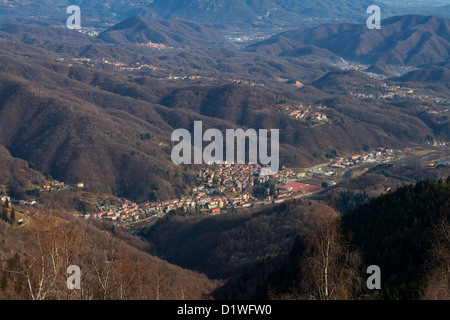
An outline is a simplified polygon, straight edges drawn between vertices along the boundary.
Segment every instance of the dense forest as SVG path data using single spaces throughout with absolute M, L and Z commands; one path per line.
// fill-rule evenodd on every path
M 393 192 L 389 192 L 341 215 L 325 214 L 315 230 L 297 237 L 289 255 L 279 257 L 278 261 L 263 261 L 240 277 L 235 278 L 215 292 L 217 298 L 298 299 L 381 299 L 392 300 L 431 299 L 448 299 L 450 295 L 449 269 L 450 259 L 450 178 L 446 180 L 434 180 L 428 179 L 401 187 Z M 366 281 L 370 275 L 366 274 L 367 268 L 371 265 L 379 266 L 381 271 L 381 290 L 367 290 Z
M 207 216 L 203 214 L 181 215 L 169 215 L 159 221 L 153 226 L 142 231 L 140 235 L 150 243 L 150 253 L 182 267 L 204 273 L 209 277 L 215 279 L 226 279 L 240 274 L 252 268 L 262 260 L 277 256 L 282 252 L 288 252 L 298 234 L 302 234 L 317 227 L 317 220 L 329 207 L 321 202 L 296 199 L 291 201 L 261 209 L 233 212 L 216 216 Z
M 435 181 L 428 179 L 413 185 L 407 185 L 373 200 L 368 204 L 364 205 L 344 215 L 342 219 L 343 232 L 348 238 L 352 237 L 352 243 L 360 248 L 363 253 L 366 265 L 377 264 L 383 272 L 382 283 L 382 288 L 378 294 L 381 299 L 416 299 L 423 296 L 426 282 L 429 260 L 438 258 L 430 255 L 432 248 L 439 243 L 439 230 L 448 234 L 448 221 L 450 217 L 450 179 Z M 448 251 L 450 244 L 447 237 L 447 243 L 442 243 Z M 446 225 L 446 229 L 441 228 Z

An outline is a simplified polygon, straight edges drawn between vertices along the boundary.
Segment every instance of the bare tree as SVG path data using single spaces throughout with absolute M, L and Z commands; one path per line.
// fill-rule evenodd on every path
M 118 240 L 112 237 L 109 242 L 108 250 L 106 254 L 97 254 L 94 252 L 91 262 L 96 276 L 98 292 L 98 298 L 104 300 L 110 299 L 111 293 L 114 291 L 112 279 L 112 275 L 114 267 L 117 257 L 117 252 Z
M 67 289 L 67 276 L 66 272 L 70 261 L 74 260 L 74 256 L 78 247 L 83 243 L 83 239 L 78 235 L 75 228 L 67 221 L 59 218 L 45 216 L 34 219 L 33 224 L 34 241 L 30 241 L 27 246 L 23 249 L 23 256 L 20 260 L 21 267 L 19 271 L 14 271 L 25 278 L 26 285 L 29 296 L 31 300 L 56 299 L 67 299 L 69 296 Z
M 204 289 L 203 277 L 172 266 L 129 245 L 124 241 L 107 233 L 101 232 L 84 221 L 78 220 L 73 221 L 56 216 L 44 215 L 32 219 L 29 229 L 9 227 L 5 232 L 16 231 L 22 238 L 10 236 L 15 239 L 14 246 L 9 253 L 0 250 L 0 276 L 7 281 L 4 287 L 9 287 L 9 278 L 16 290 L 12 291 L 17 297 L 35 300 L 54 299 L 78 300 L 82 299 L 99 300 L 138 299 L 197 299 L 207 290 L 212 290 L 210 281 L 205 281 L 210 288 Z M 67 282 L 70 275 L 67 273 L 68 267 L 74 265 L 80 267 L 80 288 L 74 290 L 68 289 Z M 8 279 L 1 275 L 6 273 Z
M 300 290 L 301 288 L 300 296 L 307 299 L 332 300 L 350 299 L 354 297 L 361 288 L 362 279 L 360 275 L 359 268 L 362 262 L 360 254 L 356 251 L 351 251 L 349 244 L 345 240 L 340 229 L 340 219 L 330 207 L 325 213 L 317 229 L 310 233 L 305 238 L 305 249 L 300 263 L 301 277 Z
M 434 225 L 432 233 L 432 247 L 428 254 L 428 260 L 425 265 L 428 270 L 424 290 L 423 297 L 421 298 L 428 300 L 450 300 L 450 225 L 445 215 L 439 222 Z

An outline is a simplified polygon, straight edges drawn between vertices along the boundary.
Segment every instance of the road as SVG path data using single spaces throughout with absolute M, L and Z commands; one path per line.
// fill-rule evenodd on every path
M 166 214 L 156 214 L 149 217 L 139 220 L 131 222 L 128 222 L 121 225 L 126 226 L 130 226 L 132 225 L 141 223 L 147 221 L 151 219 L 155 219 L 156 220 L 152 223 L 147 226 L 149 226 L 153 225 L 158 219 L 165 217 Z

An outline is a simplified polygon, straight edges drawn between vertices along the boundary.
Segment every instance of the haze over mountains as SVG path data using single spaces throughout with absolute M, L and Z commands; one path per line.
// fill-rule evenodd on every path
M 359 6 L 368 6 L 369 1 L 338 0 L 340 1 L 287 1 L 275 0 L 253 1 L 231 0 L 233 1 L 220 0 L 210 1 L 156 0 L 147 7 L 153 13 L 163 18 L 179 18 L 197 21 L 207 25 L 211 25 L 223 29 L 231 27 L 276 28 L 285 28 L 300 24 L 307 25 L 317 23 L 317 20 L 323 22 L 332 20 L 337 21 L 351 21 L 363 19 L 363 12 L 359 11 Z
M 382 7 L 383 17 L 416 13 L 450 17 L 449 3 L 431 2 L 420 2 L 384 1 L 376 2 L 356 0 L 322 0 L 318 1 L 308 0 L 272 0 L 256 1 L 234 0 L 230 1 L 222 0 L 172 0 L 168 1 L 160 0 L 153 0 L 124 1 L 114 0 L 103 3 L 96 1 L 85 1 L 73 0 L 70 5 L 78 5 L 82 8 L 83 20 L 86 27 L 93 27 L 104 30 L 112 25 L 130 18 L 138 14 L 151 19 L 157 20 L 179 18 L 222 29 L 231 30 L 238 28 L 249 28 L 265 30 L 281 28 L 285 29 L 319 25 L 324 23 L 337 22 L 351 22 L 364 23 L 367 18 L 366 10 L 369 5 L 376 4 Z M 30 23 L 44 25 L 60 25 L 65 22 L 67 15 L 65 11 L 68 4 L 53 0 L 40 0 L 30 2 L 20 1 L 0 3 L 0 15 L 5 22 Z
M 450 53 L 450 20 L 431 16 L 408 15 L 404 16 L 387 18 L 381 22 L 382 26 L 381 30 L 369 30 L 366 26 L 359 24 L 332 24 L 320 26 L 312 29 L 302 29 L 284 32 L 261 42 L 250 45 L 247 49 L 251 51 L 270 53 L 277 55 L 285 55 L 295 54 L 295 50 L 302 48 L 306 45 L 311 45 L 328 50 L 342 57 L 363 63 L 370 64 L 382 63 L 383 64 L 417 66 L 448 61 Z

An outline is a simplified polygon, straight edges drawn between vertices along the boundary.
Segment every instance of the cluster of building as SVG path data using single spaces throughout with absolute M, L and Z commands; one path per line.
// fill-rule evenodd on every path
M 11 203 L 11 199 L 10 197 L 6 195 L 2 195 L 1 197 L 0 195 L 0 204 L 3 205 L 7 202 L 10 207 Z
M 1 197 L 0 195 L 0 201 L 1 205 L 3 205 L 7 202 L 10 208 L 13 203 L 16 204 L 23 206 L 29 205 L 32 206 L 36 204 L 37 203 L 36 200 L 15 200 L 10 197 L 11 196 L 6 195 L 2 195 Z
M 359 98 L 370 98 L 385 99 L 389 99 L 409 96 L 414 93 L 413 89 L 400 86 L 390 86 L 385 83 L 383 83 L 380 88 L 375 89 L 378 91 L 371 93 L 360 93 L 350 92 L 350 94 Z M 375 88 L 372 84 L 370 87 Z M 366 88 L 367 90 L 367 85 Z
M 44 184 L 42 187 L 44 190 L 49 191 L 60 189 L 65 187 L 65 183 L 64 182 L 56 181 L 58 180 L 53 180 L 52 182 L 48 184 Z M 79 183 L 83 185 L 82 187 L 84 187 L 84 185 L 85 184 Z
M 45 191 L 52 192 L 60 190 L 64 188 L 70 187 L 65 184 L 65 183 L 61 181 L 53 180 L 52 182 L 42 185 L 40 191 Z M 12 203 L 16 204 L 20 206 L 33 206 L 37 204 L 38 203 L 36 199 L 28 199 L 26 200 L 22 199 L 16 200 L 18 199 L 12 199 L 9 197 L 7 197 L 9 202 Z M 72 188 L 77 188 L 81 189 L 85 187 L 83 182 L 78 182 L 78 183 L 72 186 Z
M 121 205 L 104 204 L 102 205 L 97 203 L 98 212 L 94 213 L 86 214 L 85 218 L 99 219 L 103 219 L 110 220 L 116 222 L 130 222 L 135 221 L 141 219 L 145 216 L 145 211 L 137 204 L 133 202 L 123 198 L 121 198 Z
M 342 61 L 344 62 L 338 65 L 341 70 L 354 71 L 352 70 L 361 71 L 366 70 L 369 66 L 370 65 L 359 64 L 355 64 L 344 61 Z
M 230 81 L 234 83 L 245 85 L 256 87 L 254 86 L 263 87 L 266 85 L 262 83 L 257 83 L 246 80 L 238 79 L 228 79 L 228 81 Z
M 42 185 L 42 189 L 46 191 L 53 191 L 62 189 L 71 186 L 67 186 L 64 182 L 56 181 L 58 180 L 54 180 L 50 183 L 49 183 Z M 83 189 L 85 186 L 83 182 L 79 182 L 70 187 L 75 188 Z
M 32 206 L 36 204 L 38 202 L 35 200 L 17 200 L 17 201 L 6 195 L 2 195 L 1 197 L 0 195 L 0 203 L 3 205 L 7 202 L 10 208 L 12 203 L 14 203 L 23 206 L 29 205 Z
M 148 69 L 153 71 L 162 70 L 167 70 L 167 69 L 154 66 L 155 65 L 143 64 L 138 62 L 135 64 L 130 65 L 132 66 L 123 66 L 119 68 L 123 71 L 135 71 L 144 69 Z
M 302 184 L 292 190 L 286 190 L 280 187 L 278 191 L 280 197 L 275 200 L 271 195 L 262 200 L 255 198 L 252 194 L 252 188 L 256 182 L 262 184 L 269 180 L 279 186 L 288 182 L 305 176 L 304 172 L 296 173 L 289 169 L 282 169 L 277 174 L 270 176 L 260 176 L 261 169 L 258 165 L 246 164 L 225 164 L 215 164 L 200 170 L 197 175 L 199 184 L 191 190 L 190 195 L 177 199 L 158 202 L 147 202 L 138 204 L 122 198 L 119 205 L 97 203 L 98 212 L 86 214 L 84 218 L 101 219 L 106 219 L 120 224 L 124 224 L 156 216 L 163 216 L 171 211 L 204 213 L 210 215 L 217 215 L 234 209 L 251 207 L 256 205 L 283 201 L 292 196 L 316 192 L 318 187 Z
M 104 58 L 101 60 L 97 60 L 85 57 L 72 57 L 74 58 L 67 59 L 68 61 L 68 66 L 72 66 L 74 64 L 89 66 L 94 66 L 97 64 L 104 64 L 111 65 L 117 67 L 126 67 L 126 64 L 122 62 L 116 61 L 110 61 Z M 57 57 L 56 62 L 60 62 L 62 63 L 67 62 L 65 58 L 58 58 Z
M 428 108 L 426 110 L 427 113 L 436 115 L 445 114 L 450 112 L 449 108 L 448 108 L 441 110 L 436 110 Z M 450 100 L 449 103 L 450 105 Z
M 204 80 L 211 81 L 216 80 L 213 78 L 204 76 L 196 75 L 187 75 L 179 76 L 170 74 L 166 79 L 169 80 Z
M 261 175 L 261 171 L 265 170 L 258 165 L 250 164 L 226 164 L 215 164 L 200 170 L 197 175 L 198 179 L 202 183 L 199 188 L 203 188 L 206 186 L 213 189 L 222 192 L 226 190 L 233 192 L 240 193 L 248 191 L 255 185 L 255 182 L 262 184 L 270 180 L 273 184 L 278 185 L 283 184 L 294 179 L 305 178 L 305 172 L 295 172 L 291 169 L 283 168 L 273 175 Z M 197 191 L 198 187 L 193 189 L 193 191 Z
M 297 119 L 309 120 L 318 121 L 324 121 L 328 120 L 327 116 L 323 113 L 319 111 L 327 107 L 321 105 L 315 106 L 310 105 L 306 106 L 302 104 L 300 104 L 297 106 L 286 105 L 282 107 L 282 111 L 286 113 L 291 117 Z
M 215 164 L 199 171 L 197 175 L 198 178 L 202 184 L 198 188 L 194 188 L 193 191 L 196 192 L 200 188 L 204 188 L 204 184 L 210 187 L 214 185 L 218 186 L 218 189 L 223 192 L 226 188 L 233 192 L 240 193 L 248 188 L 253 187 L 255 179 L 259 178 L 262 183 L 266 181 L 270 178 L 266 176 L 259 177 L 260 169 L 258 165 L 244 164 Z
M 176 48 L 169 46 L 168 46 L 161 43 L 154 43 L 151 41 L 150 41 L 146 43 L 139 43 L 140 46 L 148 47 L 149 48 L 159 50 L 172 50 Z M 180 49 L 182 48 L 177 48 Z
M 443 141 L 437 141 L 433 140 L 435 141 L 430 141 L 426 142 L 430 145 L 435 146 L 444 146 L 449 145 L 449 142 Z
M 223 208 L 242 208 L 251 206 L 251 201 L 255 199 L 249 194 L 238 195 L 233 197 L 228 197 L 224 195 L 208 195 L 206 191 L 199 191 L 196 195 L 184 197 L 180 199 L 170 200 L 158 202 L 149 202 L 138 204 L 125 199 L 121 199 L 122 203 L 119 205 L 104 205 L 96 204 L 99 212 L 95 213 L 86 214 L 84 218 L 99 219 L 104 219 L 119 223 L 128 223 L 145 219 L 145 218 L 155 216 L 163 216 L 171 211 L 194 212 L 200 212 L 211 215 L 217 215 L 221 213 Z
M 87 27 L 83 27 L 83 28 L 78 31 L 85 34 L 86 34 L 92 37 L 96 37 L 100 34 L 101 30 L 98 30 L 94 28 Z
M 380 148 L 375 151 L 359 154 L 353 155 L 349 157 L 345 158 L 341 157 L 336 158 L 330 166 L 332 167 L 343 168 L 357 165 L 367 163 L 379 163 L 388 161 L 394 158 L 395 153 L 401 153 L 401 150 L 394 150 L 386 148 Z
M 269 203 L 278 203 L 290 198 L 307 195 L 321 191 L 324 188 L 297 181 L 306 177 L 306 172 L 295 172 L 291 169 L 281 168 L 275 175 L 261 175 L 262 168 L 255 164 L 234 164 L 225 162 L 218 164 L 213 164 L 201 169 L 197 174 L 197 185 L 191 189 L 190 195 L 174 200 L 147 202 L 140 204 L 121 198 L 119 204 L 103 204 L 97 203 L 97 212 L 85 214 L 85 219 L 104 219 L 120 224 L 125 224 L 153 217 L 163 216 L 173 211 L 183 212 L 202 213 L 210 215 L 216 215 L 240 208 L 246 208 Z M 396 151 L 385 148 L 363 154 L 352 155 L 346 158 L 342 157 L 336 158 L 328 166 L 343 168 L 363 163 L 382 162 L 391 159 Z M 276 188 L 276 194 L 267 194 L 264 199 L 254 197 L 252 193 L 255 184 L 262 185 L 269 181 L 271 186 Z M 51 191 L 66 187 L 63 182 L 53 181 L 49 184 L 43 185 L 43 189 Z M 319 173 L 323 175 L 335 176 L 334 171 L 328 171 L 320 169 L 310 170 L 312 174 Z M 18 205 L 36 205 L 36 200 L 19 200 Z M 12 199 L 3 195 L 0 199 L 3 203 Z M 80 182 L 72 187 L 83 188 L 84 184 Z
M 420 100 L 426 102 L 432 102 L 443 105 L 450 105 L 450 100 L 443 98 L 432 96 L 425 94 L 415 93 L 414 89 L 402 86 L 394 85 L 388 85 L 384 82 L 381 86 L 377 86 L 371 85 L 365 86 L 363 92 L 357 92 L 357 87 L 353 88 L 355 91 L 350 92 L 349 94 L 358 98 L 367 99 L 369 98 L 374 99 L 382 99 L 405 98 L 410 98 Z
M 101 60 L 97 60 L 89 58 L 83 57 L 75 58 L 71 58 L 66 60 L 65 58 L 57 58 L 55 62 L 59 62 L 63 63 L 67 62 L 68 66 L 72 66 L 74 64 L 82 65 L 87 66 L 94 66 L 100 64 L 112 66 L 117 68 L 123 71 L 135 71 L 145 69 L 154 70 L 152 71 L 162 70 L 164 71 L 168 69 L 157 67 L 153 65 L 145 64 L 138 62 L 134 64 L 126 65 L 128 64 L 118 61 L 111 61 L 104 58 Z

